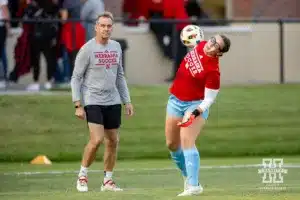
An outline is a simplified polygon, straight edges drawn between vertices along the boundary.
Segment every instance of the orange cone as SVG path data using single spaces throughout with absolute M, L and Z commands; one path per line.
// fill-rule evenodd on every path
M 39 155 L 32 160 L 31 161 L 30 163 L 32 164 L 45 165 L 50 165 L 53 163 L 46 157 L 48 156 L 43 155 Z

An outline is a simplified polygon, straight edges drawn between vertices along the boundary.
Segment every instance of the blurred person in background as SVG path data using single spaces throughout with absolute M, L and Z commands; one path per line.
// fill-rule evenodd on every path
M 32 33 L 34 28 L 33 23 L 24 22 L 21 24 L 22 30 L 22 34 L 18 37 L 14 52 L 15 64 L 14 69 L 10 72 L 9 79 L 12 82 L 18 82 L 19 78 L 24 75 L 30 72 L 31 64 L 31 47 L 30 42 Z M 72 44 L 73 38 L 72 31 L 70 27 L 69 30 L 71 31 L 62 31 L 62 24 L 58 22 L 58 32 L 57 39 L 58 41 L 56 47 L 56 53 L 57 59 L 63 56 L 63 51 L 62 44 L 68 47 L 69 52 L 74 48 Z M 17 18 L 21 18 L 28 19 L 32 17 L 33 8 L 32 7 L 31 0 L 19 0 L 19 7 L 17 13 Z M 52 0 L 54 6 L 59 9 L 63 7 L 63 0 Z M 58 77 L 60 71 L 57 71 L 56 78 L 61 79 L 65 77 Z M 69 80 L 72 73 L 72 64 L 71 66 L 71 70 L 69 73 Z M 76 40 L 76 44 L 80 44 L 80 40 Z M 80 31 L 78 31 L 77 36 L 80 35 Z M 83 45 L 84 41 L 81 42 Z M 79 49 L 81 46 L 76 48 Z M 72 57 L 69 53 L 68 55 Z M 75 59 L 75 54 L 74 59 Z
M 6 88 L 6 69 L 4 68 L 3 61 L 3 51 L 5 47 L 5 43 L 7 35 L 10 31 L 10 22 L 4 20 L 10 20 L 10 15 L 8 7 L 8 1 L 6 0 L 0 0 L 0 89 Z
M 181 42 L 180 37 L 180 33 L 183 28 L 188 24 L 190 23 L 186 22 L 176 24 L 176 29 L 173 29 L 173 26 L 168 28 L 172 31 L 170 33 L 164 37 L 164 40 L 170 40 L 168 48 L 172 49 L 176 48 L 177 50 L 175 55 L 173 55 L 173 60 L 174 58 L 175 63 L 173 66 L 173 70 L 172 74 L 170 78 L 166 79 L 166 81 L 172 81 L 174 78 L 182 60 L 186 54 L 187 53 L 187 49 Z M 167 19 L 187 20 L 190 18 L 189 17 L 185 9 L 185 0 L 163 0 L 164 8 L 164 18 Z M 175 41 L 175 45 L 173 45 L 174 43 Z M 175 38 L 173 36 L 174 34 Z
M 61 35 L 61 43 L 64 47 L 66 51 L 68 56 L 69 66 L 69 77 L 70 79 L 73 72 L 75 61 L 76 56 L 80 48 L 82 47 L 86 40 L 86 31 L 83 26 L 80 20 L 80 15 L 82 7 L 82 0 L 63 0 L 62 5 L 60 12 L 61 18 L 63 22 L 62 26 Z M 74 21 L 66 21 L 68 20 L 76 20 Z
M 137 27 L 138 29 L 139 23 L 137 22 L 129 22 L 130 20 L 147 19 L 159 18 L 163 18 L 163 0 L 145 0 L 141 1 L 137 0 L 124 0 L 122 5 L 123 17 L 125 19 L 129 21 L 125 21 L 125 25 L 128 26 Z M 155 24 L 150 23 L 150 26 Z
M 33 30 L 30 34 L 31 50 L 31 64 L 33 68 L 33 83 L 28 85 L 27 88 L 28 91 L 40 91 L 39 75 L 40 77 L 40 62 L 41 54 L 42 52 L 46 60 L 47 72 L 47 80 L 45 84 L 44 83 L 44 88 L 48 90 L 53 87 L 54 75 L 56 68 L 57 64 L 56 53 L 57 40 L 58 28 L 58 22 L 35 22 L 33 25 Z M 59 10 L 58 5 L 50 0 L 32 0 L 28 7 L 31 11 L 29 12 L 27 17 L 30 19 L 39 20 L 47 20 L 58 19 L 58 14 Z
M 24 14 L 25 10 L 28 6 L 30 3 L 30 1 L 28 0 L 19 0 L 18 7 L 18 9 L 15 16 L 17 17 L 15 18 L 22 18 Z
M 192 23 L 194 24 L 206 26 L 210 26 L 217 25 L 219 24 L 208 15 L 203 8 L 202 4 L 204 0 L 185 0 L 185 9 L 189 17 L 191 18 L 199 21 L 199 23 Z M 209 21 L 201 21 L 201 19 L 207 20 L 211 20 Z
M 154 23 L 150 22 L 150 30 L 152 31 L 156 38 L 157 43 L 160 48 L 164 54 L 164 55 L 170 59 L 173 59 L 172 50 L 168 47 L 170 39 L 167 41 L 165 40 L 165 36 L 171 34 L 172 30 L 167 24 L 163 23 Z M 163 0 L 146 0 L 141 6 L 140 10 L 140 14 L 143 18 L 148 19 L 163 19 L 164 17 L 164 7 Z
M 188 20 L 189 17 L 185 9 L 185 0 L 146 0 L 142 1 L 134 0 L 124 0 L 123 7 L 123 11 L 125 16 L 129 19 L 137 19 L 141 18 L 150 19 L 169 19 Z M 168 82 L 173 80 L 181 61 L 187 52 L 187 48 L 181 43 L 180 38 L 180 31 L 189 23 L 183 23 L 177 24 L 175 29 L 173 28 L 173 24 L 167 23 L 150 23 L 150 28 L 156 36 L 157 43 L 162 50 L 165 56 L 169 58 L 174 60 L 175 64 L 174 64 L 172 73 L 170 77 L 165 80 Z M 137 23 L 130 23 L 131 26 L 138 25 Z M 174 48 L 176 48 L 176 55 L 174 52 Z
M 202 5 L 201 5 L 203 0 L 185 0 L 185 8 L 187 13 L 189 17 L 195 18 L 199 18 L 198 19 L 205 17 L 202 15 L 204 14 L 203 12 Z
M 17 18 L 17 13 L 21 2 L 19 1 L 21 0 L 9 0 L 8 2 L 8 6 L 10 14 L 10 16 L 12 19 Z M 19 23 L 17 22 L 11 22 L 10 24 L 12 28 L 15 27 L 17 27 Z
M 75 66 L 71 80 L 72 100 L 75 106 L 75 115 L 80 119 L 87 121 L 90 134 L 90 138 L 88 143 L 85 147 L 82 159 L 76 187 L 79 192 L 88 192 L 88 169 L 95 159 L 97 150 L 103 141 L 105 145 L 104 156 L 104 179 L 101 187 L 101 191 L 123 191 L 115 183 L 112 178 L 117 156 L 117 149 L 119 141 L 119 129 L 121 125 L 122 104 L 125 104 L 125 113 L 129 116 L 133 116 L 133 108 L 126 79 L 124 73 L 122 59 L 122 51 L 120 43 L 110 39 L 113 27 L 113 16 L 110 12 L 105 12 L 97 18 L 95 26 L 96 36 L 85 44 L 80 50 L 76 57 Z
M 31 40 L 30 36 L 33 30 L 33 23 L 25 22 L 20 23 L 22 30 L 22 34 L 18 37 L 17 42 L 15 46 L 14 51 L 15 64 L 14 69 L 10 72 L 9 77 L 9 81 L 17 83 L 20 77 L 26 74 L 30 73 L 31 67 L 31 46 L 30 44 Z M 28 17 L 32 15 L 32 11 L 31 7 L 27 8 L 30 4 L 30 0 L 20 0 L 19 3 L 18 10 L 16 16 L 18 18 L 23 18 L 24 20 L 28 19 Z
M 100 14 L 104 13 L 105 9 L 105 6 L 103 0 L 82 0 L 83 4 L 81 11 L 81 18 L 84 22 L 85 20 L 84 24 L 86 31 L 86 39 L 87 41 L 93 38 L 95 35 L 94 23 L 97 18 Z
M 81 6 L 82 8 L 81 0 L 63 0 L 62 2 L 62 6 L 60 11 L 61 17 L 62 20 L 65 21 L 69 19 L 75 19 L 79 20 L 80 18 Z
M 140 1 L 138 0 L 123 0 L 122 3 L 122 14 L 124 19 L 129 20 L 135 20 L 140 19 L 138 18 L 142 16 L 144 17 L 142 13 L 142 6 L 147 5 L 147 3 L 149 0 Z M 138 23 L 134 22 L 130 22 L 126 21 L 124 23 L 125 26 L 134 26 L 134 27 L 138 26 Z

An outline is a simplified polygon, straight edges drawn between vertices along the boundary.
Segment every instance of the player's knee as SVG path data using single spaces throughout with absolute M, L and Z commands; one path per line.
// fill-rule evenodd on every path
M 94 148 L 101 146 L 99 145 L 103 142 L 103 138 L 99 137 L 94 137 L 96 138 L 91 138 L 90 140 L 90 144 L 94 147 L 96 147 Z
M 110 130 L 109 129 L 105 130 L 105 135 L 106 133 L 105 140 L 105 145 L 110 148 L 115 148 L 117 147 L 119 142 L 119 138 L 118 131 L 114 129 Z
M 119 142 L 119 140 L 117 139 L 108 139 L 107 142 L 107 146 L 114 148 L 116 148 Z
M 113 138 L 107 138 L 106 140 L 106 144 L 108 147 L 115 148 L 117 147 L 119 142 L 119 138 L 117 137 Z
M 171 141 L 166 141 L 166 145 L 169 150 L 171 151 L 175 151 L 179 148 L 179 144 L 177 142 Z

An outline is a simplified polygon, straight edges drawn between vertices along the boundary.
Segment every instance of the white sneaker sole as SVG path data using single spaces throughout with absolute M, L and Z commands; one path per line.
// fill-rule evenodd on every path
M 186 191 L 186 190 L 183 192 L 177 195 L 178 196 L 195 196 L 199 195 L 203 193 L 203 188 L 199 188 L 199 189 L 191 191 Z
M 77 191 L 80 192 L 88 192 L 88 189 L 81 189 L 77 187 Z
M 88 192 L 88 187 L 87 186 L 85 187 L 81 186 L 79 182 L 77 182 L 77 184 L 76 188 L 78 192 Z
M 105 192 L 104 191 L 118 192 L 122 192 L 124 190 L 122 189 L 116 189 L 108 188 L 101 186 L 101 191 Z
M 199 191 L 200 192 L 183 193 L 182 193 L 176 196 L 179 196 L 177 197 L 184 196 L 197 196 L 203 193 Z

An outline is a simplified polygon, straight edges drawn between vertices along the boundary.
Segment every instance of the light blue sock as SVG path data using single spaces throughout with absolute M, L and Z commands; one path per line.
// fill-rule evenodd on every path
M 185 164 L 185 160 L 183 152 L 181 148 L 177 149 L 179 150 L 173 152 L 171 151 L 170 153 L 172 158 L 177 166 L 181 171 L 182 175 L 185 177 L 187 177 L 187 174 Z
M 200 156 L 198 151 L 196 147 L 189 149 L 184 149 L 183 151 L 185 159 L 185 162 L 188 180 L 188 184 L 194 186 L 198 186 L 199 184 L 199 176 L 200 160 Z

